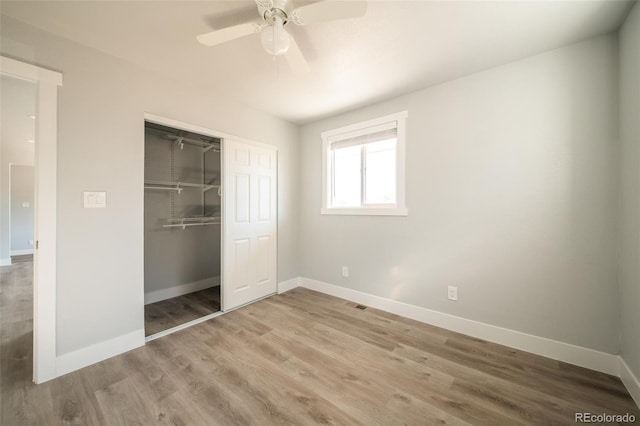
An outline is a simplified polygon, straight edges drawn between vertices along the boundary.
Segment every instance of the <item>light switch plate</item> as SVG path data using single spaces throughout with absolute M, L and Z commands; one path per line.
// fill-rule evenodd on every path
M 448 299 L 453 301 L 457 301 L 458 299 L 458 291 L 457 287 L 453 286 L 448 286 Z
M 22 206 L 23 208 L 27 208 L 30 207 L 30 203 L 28 202 L 22 202 Z
M 106 192 L 88 192 L 83 192 L 84 204 L 84 208 L 106 208 Z

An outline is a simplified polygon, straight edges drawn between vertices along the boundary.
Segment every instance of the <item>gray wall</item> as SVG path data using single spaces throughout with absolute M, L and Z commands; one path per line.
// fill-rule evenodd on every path
M 300 272 L 302 276 L 474 320 L 606 352 L 618 353 L 617 241 L 616 232 L 618 193 L 617 36 L 602 36 L 302 127 L 301 140 Z M 406 192 L 409 217 L 321 216 L 321 131 L 408 109 Z M 459 301 L 453 303 L 446 298 L 448 285 L 458 286 Z M 341 278 L 342 265 L 350 267 L 350 278 Z
M 34 246 L 29 243 L 34 240 L 34 170 L 33 166 L 17 166 L 15 165 L 11 167 L 11 251 L 17 251 L 32 250 Z M 25 207 L 22 203 L 29 204 Z
M 36 89 L 34 84 L 24 81 L 3 76 L 0 80 L 0 126 L 1 133 L 0 138 L 0 263 L 9 264 L 11 247 L 11 231 L 10 198 L 11 194 L 10 183 L 10 164 L 33 165 L 34 161 L 34 145 L 24 140 L 34 138 L 34 121 L 27 116 L 35 112 Z
M 119 59 L 4 17 L 1 22 L 2 54 L 62 72 L 65 84 L 59 89 L 58 165 L 58 202 L 57 351 L 62 354 L 143 329 L 143 232 L 144 111 L 274 145 L 279 148 L 279 218 L 278 277 L 280 281 L 297 276 L 298 127 L 213 93 L 202 93 L 179 81 L 167 80 Z M 107 209 L 82 209 L 82 191 L 107 191 Z
M 621 179 L 621 223 L 620 227 L 621 245 L 620 280 L 621 320 L 621 355 L 636 376 L 640 378 L 640 201 L 640 5 L 636 4 L 620 32 L 620 126 L 622 170 Z
M 162 228 L 168 218 L 201 216 L 205 214 L 203 208 L 206 204 L 206 211 L 220 213 L 220 200 L 215 189 L 211 189 L 203 194 L 201 189 L 185 189 L 179 194 L 173 191 L 145 190 L 145 293 L 156 291 L 215 277 L 219 277 L 221 272 L 221 229 L 219 225 L 188 227 L 183 230 L 179 228 Z M 186 144 L 182 150 L 175 148 L 175 143 L 147 131 L 145 138 L 145 180 L 202 183 L 203 158 L 201 148 Z M 209 183 L 220 184 L 220 154 L 211 150 L 205 154 L 206 169 L 205 182 Z M 173 180 L 170 175 L 171 148 L 174 147 Z

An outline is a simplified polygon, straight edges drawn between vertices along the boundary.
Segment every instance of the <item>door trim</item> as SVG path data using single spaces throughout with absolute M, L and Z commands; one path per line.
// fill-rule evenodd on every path
M 183 122 L 158 115 L 144 112 L 144 117 L 145 121 L 154 122 L 152 123 L 163 125 L 209 136 L 225 139 L 232 139 L 239 142 L 270 149 L 279 150 L 276 146 L 255 141 L 230 134 Z
M 33 381 L 38 384 L 57 377 L 56 358 L 56 309 L 57 283 L 56 278 L 57 256 L 56 250 L 57 198 L 57 90 L 62 84 L 62 73 L 56 72 L 0 55 L 0 75 L 7 76 L 35 83 L 37 87 L 36 110 L 36 128 L 34 168 L 35 173 L 34 204 L 34 237 L 38 246 L 34 256 L 34 272 L 33 289 L 34 293 L 33 334 Z
M 225 173 L 225 165 L 223 160 L 225 147 L 224 140 L 228 139 L 255 146 L 275 150 L 276 152 L 276 162 L 278 162 L 278 146 L 258 142 L 245 138 L 193 124 L 177 120 L 151 113 L 144 112 L 144 121 L 150 122 L 183 130 L 221 139 L 221 175 L 223 180 Z M 225 288 L 222 278 L 224 275 L 225 253 L 225 231 L 221 233 L 221 269 L 220 273 L 221 281 L 220 285 L 221 291 L 221 311 L 226 312 L 222 295 Z M 278 183 L 279 173 L 278 168 L 276 168 L 276 203 L 278 203 Z M 222 215 L 220 227 L 224 231 L 226 224 L 225 215 Z M 278 232 L 278 209 L 276 209 L 276 236 Z M 142 191 L 142 196 L 144 201 L 144 191 Z M 277 283 L 277 269 L 275 277 Z M 223 181 L 220 186 L 224 186 Z M 143 284 L 143 292 L 144 290 L 144 282 Z
M 192 124 L 150 113 L 144 112 L 144 121 L 204 135 L 221 139 L 220 150 L 221 166 L 221 179 L 223 179 L 224 173 L 224 139 L 230 136 L 222 132 Z M 218 312 L 198 319 L 146 337 L 147 342 L 187 327 L 217 316 Z M 220 223 L 221 234 L 220 247 L 221 258 L 220 261 L 220 287 L 221 295 L 224 290 L 224 282 L 221 280 L 224 275 L 224 234 L 225 218 L 223 214 Z M 221 296 L 221 301 L 220 312 L 224 311 L 223 301 Z M 144 201 L 144 191 L 142 191 L 143 203 Z M 143 182 L 140 187 L 144 187 Z M 144 281 L 143 283 L 143 293 L 144 291 Z M 142 144 L 144 145 L 144 136 Z M 221 202 L 224 203 L 224 198 Z

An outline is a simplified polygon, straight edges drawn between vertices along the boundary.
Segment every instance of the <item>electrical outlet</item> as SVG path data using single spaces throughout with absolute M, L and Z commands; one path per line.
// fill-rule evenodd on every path
M 457 287 L 453 286 L 448 286 L 448 299 L 453 301 L 457 301 L 458 300 Z
M 342 276 L 346 278 L 347 277 L 349 277 L 349 270 L 347 266 L 343 266 L 342 269 Z

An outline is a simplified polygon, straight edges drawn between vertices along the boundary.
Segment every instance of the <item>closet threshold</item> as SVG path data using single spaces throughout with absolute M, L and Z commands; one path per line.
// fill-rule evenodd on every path
M 191 321 L 179 325 L 166 330 L 161 331 L 152 335 L 145 337 L 145 343 L 147 343 L 154 340 L 176 332 L 190 327 L 221 315 L 225 312 L 219 311 L 214 313 L 213 313 Z
M 221 307 L 220 311 L 216 312 L 176 326 L 145 337 L 145 344 L 156 339 L 160 338 L 185 329 L 190 327 L 225 314 L 245 307 L 249 305 L 263 300 L 271 297 L 279 293 L 276 292 L 260 297 L 254 300 L 235 307 L 231 309 L 223 311 Z

